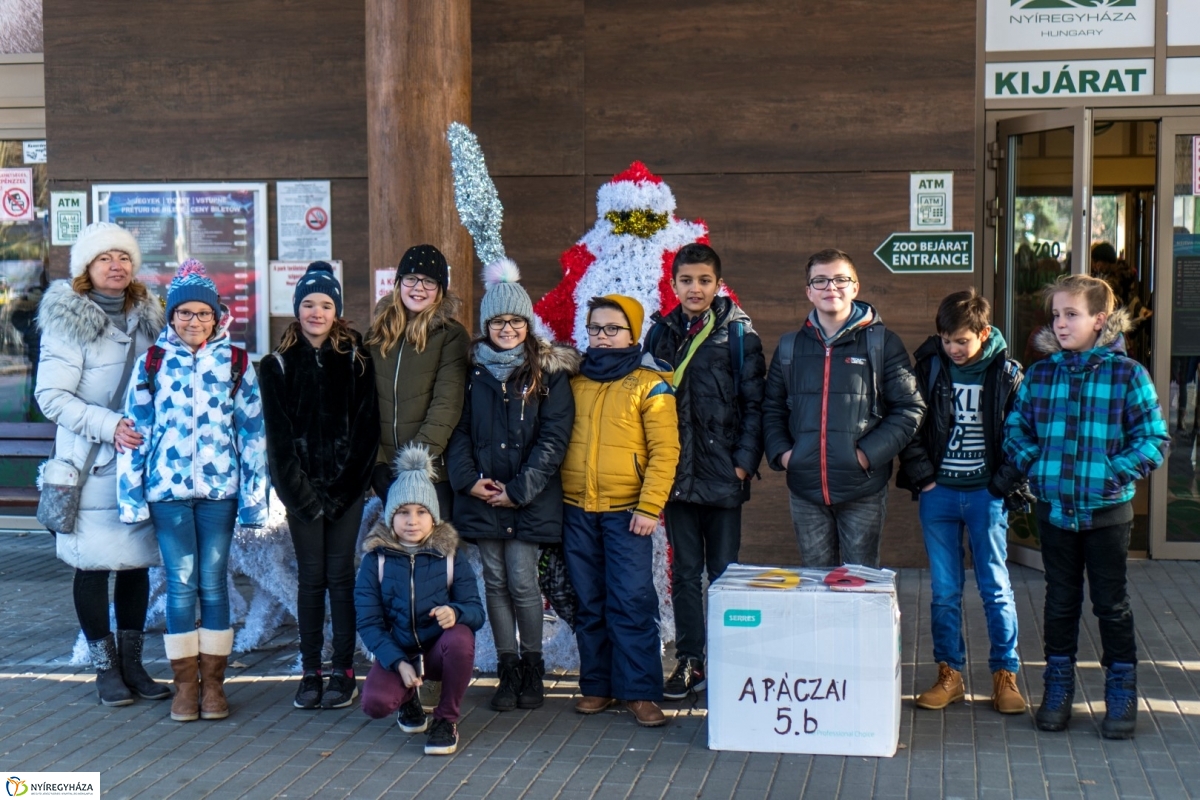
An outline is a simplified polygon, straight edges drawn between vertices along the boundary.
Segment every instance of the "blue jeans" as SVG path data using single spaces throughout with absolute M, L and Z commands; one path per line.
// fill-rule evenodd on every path
M 932 589 L 931 614 L 935 660 L 960 671 L 964 669 L 966 650 L 962 629 L 962 597 L 965 578 L 964 566 L 963 529 L 967 529 L 978 589 L 983 603 L 990 643 L 989 668 L 993 673 L 1001 669 L 1018 672 L 1020 664 L 1016 649 L 1018 628 L 1014 597 L 1006 564 L 1007 516 L 1003 500 L 992 496 L 986 489 L 963 491 L 937 485 L 920 495 L 920 519 L 930 564 Z
M 211 630 L 226 630 L 231 626 L 227 584 L 227 565 L 238 506 L 237 499 L 216 500 L 194 499 L 192 500 L 149 503 L 149 512 L 156 531 L 167 577 L 167 593 L 166 614 L 167 632 L 172 634 L 192 632 L 196 629 L 196 601 L 199 594 L 202 627 Z
M 578 595 L 578 607 L 575 631 L 580 658 L 579 690 L 586 696 L 611 697 L 624 701 L 641 700 L 662 701 L 663 682 L 657 596 L 653 575 L 653 536 L 638 536 L 629 530 L 632 512 L 588 512 L 564 503 L 564 554 L 569 575 Z

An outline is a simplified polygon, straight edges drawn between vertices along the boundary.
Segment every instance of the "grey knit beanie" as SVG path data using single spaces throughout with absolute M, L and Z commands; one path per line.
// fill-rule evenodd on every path
M 534 317 L 533 305 L 529 296 L 520 283 L 520 272 L 516 263 L 509 259 L 503 258 L 485 267 L 484 274 L 485 293 L 480 308 L 480 328 L 482 333 L 487 334 L 487 322 L 495 317 L 506 314 L 522 317 L 532 324 Z
M 389 528 L 392 526 L 393 518 L 401 506 L 413 503 L 422 505 L 429 510 L 436 524 L 442 523 L 437 496 L 432 480 L 434 469 L 432 457 L 424 445 L 410 443 L 400 450 L 394 463 L 397 476 L 389 490 L 383 519 Z

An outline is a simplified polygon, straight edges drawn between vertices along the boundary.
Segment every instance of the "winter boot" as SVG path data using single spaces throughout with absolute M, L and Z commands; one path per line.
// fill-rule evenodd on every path
M 1104 738 L 1113 739 L 1128 739 L 1134 736 L 1136 726 L 1137 708 L 1136 665 L 1114 662 L 1106 670 L 1105 698 L 1106 704 L 1106 715 L 1102 723 L 1101 733 Z
M 198 719 L 200 691 L 197 632 L 193 631 L 186 633 L 164 635 L 164 647 L 174 675 L 175 694 L 170 711 L 171 719 L 184 722 Z
M 143 631 L 123 630 L 117 632 L 117 641 L 121 676 L 126 686 L 135 694 L 145 699 L 160 700 L 172 697 L 169 687 L 153 680 L 145 670 L 142 661 Z
M 100 702 L 106 706 L 124 706 L 134 702 L 134 698 L 122 679 L 114 636 L 110 633 L 102 639 L 87 642 L 92 663 L 96 671 L 96 686 Z
M 941 710 L 953 703 L 963 700 L 965 695 L 964 686 L 961 672 L 951 667 L 945 662 L 939 662 L 939 671 L 937 680 L 931 688 L 923 692 L 916 698 L 915 703 L 917 707 L 933 710 Z
M 992 702 L 995 710 L 1003 714 L 1014 714 L 1025 713 L 1026 705 L 1017 686 L 1015 673 L 1004 669 L 1000 669 L 993 673 L 993 685 Z
M 517 707 L 521 709 L 533 709 L 540 708 L 544 703 L 544 692 L 543 677 L 545 673 L 544 661 L 541 653 L 524 652 L 521 657 L 521 676 L 520 689 L 516 703 Z
M 490 702 L 491 707 L 497 711 L 504 712 L 514 710 L 517 706 L 517 697 L 522 685 L 521 663 L 516 653 L 500 653 L 498 664 L 498 686 Z
M 229 708 L 223 685 L 229 656 L 232 652 L 233 632 L 231 628 L 223 630 L 213 630 L 200 628 L 198 632 L 201 685 L 200 718 L 207 720 L 223 719 L 229 716 Z
M 1072 706 L 1075 689 L 1075 667 L 1073 659 L 1068 656 L 1048 656 L 1046 668 L 1043 675 L 1045 689 L 1042 701 L 1036 713 L 1036 724 L 1039 729 L 1045 731 L 1061 731 L 1066 728 L 1072 712 Z

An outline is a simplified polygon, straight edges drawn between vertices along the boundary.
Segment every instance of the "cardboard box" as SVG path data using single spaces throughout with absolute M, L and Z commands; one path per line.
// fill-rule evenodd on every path
M 893 757 L 897 749 L 901 708 L 900 614 L 894 589 L 877 592 L 832 591 L 819 581 L 824 572 L 733 564 L 708 590 L 708 739 L 709 749 L 744 751 Z

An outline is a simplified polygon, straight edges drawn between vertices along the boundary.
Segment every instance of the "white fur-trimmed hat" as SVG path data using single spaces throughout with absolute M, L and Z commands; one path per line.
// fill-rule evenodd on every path
M 81 276 L 90 264 L 97 256 L 110 250 L 118 250 L 128 253 L 132 260 L 135 276 L 140 268 L 142 261 L 142 256 L 139 245 L 131 233 L 117 224 L 108 222 L 95 222 L 82 228 L 77 242 L 71 247 L 70 268 L 72 279 Z
M 601 217 L 611 211 L 625 212 L 637 210 L 649 210 L 661 214 L 670 214 L 676 209 L 676 201 L 668 185 L 658 176 L 650 172 L 644 163 L 635 160 L 626 171 L 616 174 L 611 181 L 601 186 L 597 193 L 597 211 Z

